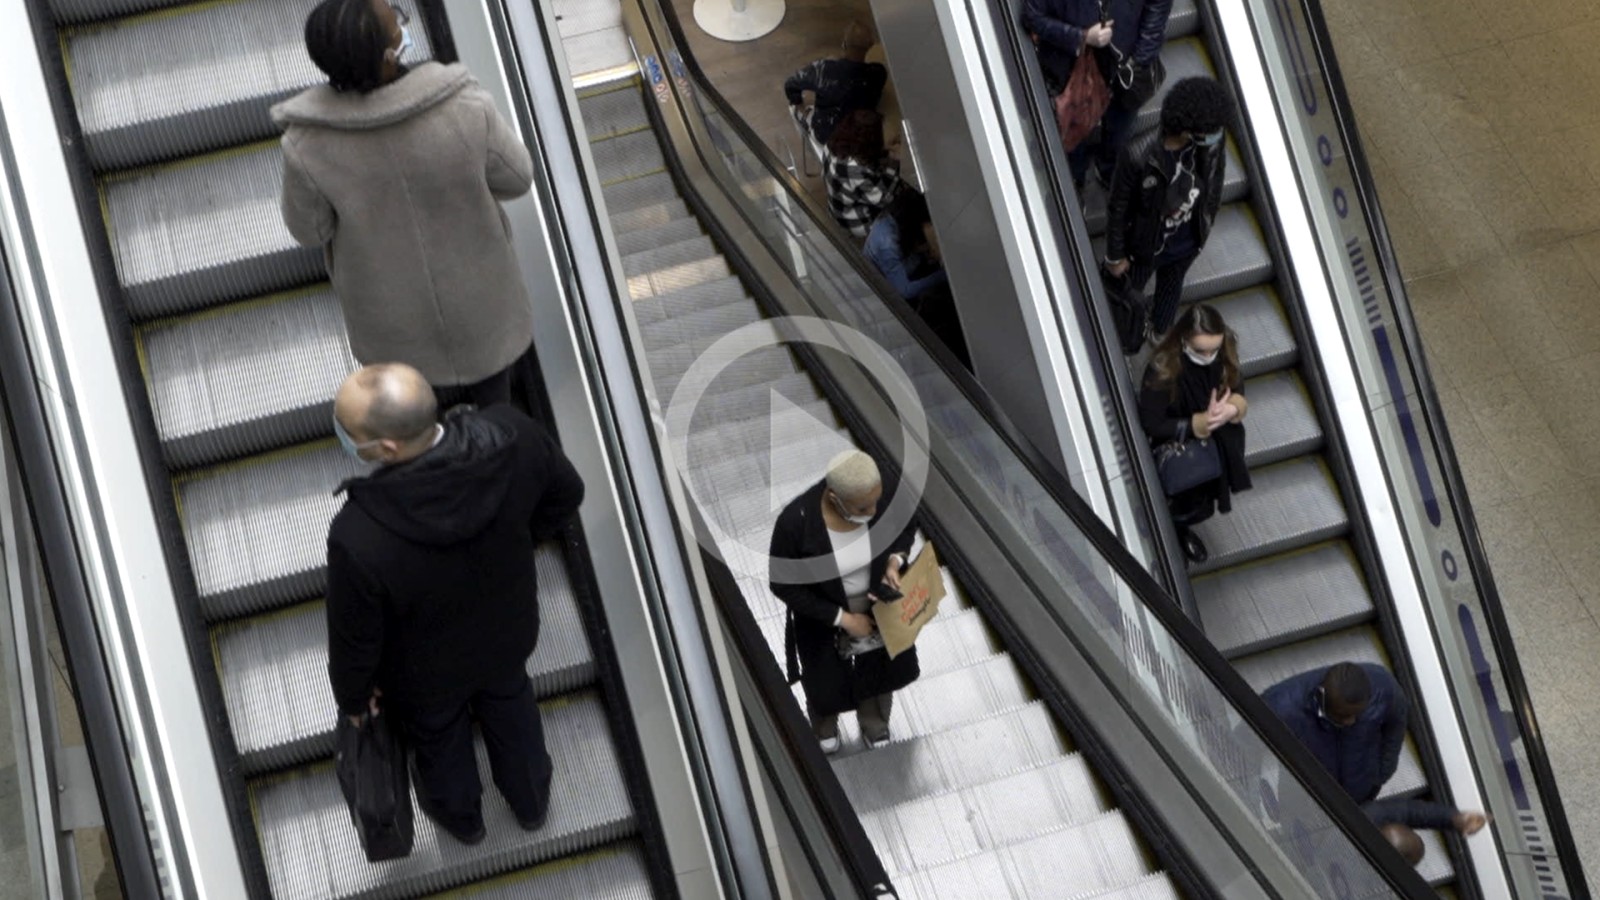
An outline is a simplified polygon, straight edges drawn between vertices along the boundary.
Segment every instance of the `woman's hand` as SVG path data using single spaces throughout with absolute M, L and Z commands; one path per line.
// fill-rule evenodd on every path
M 901 554 L 895 553 L 888 558 L 883 580 L 888 585 L 896 590 L 900 590 L 901 574 L 901 567 L 906 563 L 904 558 Z
M 840 626 L 846 633 L 855 638 L 864 638 L 870 635 L 876 626 L 872 618 L 864 614 L 846 611 L 842 616 Z
M 1207 430 L 1212 431 L 1232 421 L 1239 413 L 1238 408 L 1229 402 L 1232 395 L 1231 389 L 1224 388 L 1219 395 L 1218 390 L 1213 390 L 1205 415 L 1207 420 Z
M 1210 437 L 1211 427 L 1205 411 L 1193 413 L 1190 419 L 1190 429 L 1193 435 L 1197 438 L 1204 439 Z
M 1086 47 L 1098 48 L 1107 46 L 1112 40 L 1113 32 L 1113 26 L 1111 22 L 1101 22 L 1091 26 L 1084 31 L 1084 43 Z

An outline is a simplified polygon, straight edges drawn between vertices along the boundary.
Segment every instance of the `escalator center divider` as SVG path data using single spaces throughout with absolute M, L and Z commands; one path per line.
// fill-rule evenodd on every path
M 649 863 L 647 869 L 655 897 L 664 900 L 680 897 L 663 837 L 663 824 L 649 784 L 642 747 L 616 657 L 616 649 L 600 595 L 592 558 L 581 521 L 576 516 L 561 535 L 560 546 L 594 660 L 599 686 L 606 700 L 603 707 L 616 743 L 629 796 L 639 825 L 639 839 Z M 513 403 L 551 431 L 560 445 L 560 431 L 533 346 L 515 365 L 513 376 Z
M 77 117 L 58 32 L 45 0 L 28 0 L 35 40 L 48 67 L 45 76 L 75 200 L 77 218 L 83 229 L 107 329 L 123 389 L 123 400 L 134 423 L 135 448 L 158 527 L 164 562 L 169 571 L 188 658 L 207 723 L 207 738 L 220 772 L 235 774 L 242 770 L 226 709 L 209 630 L 202 616 L 198 587 L 185 543 L 170 474 L 164 462 L 151 401 L 143 381 L 133 328 L 115 266 L 113 251 L 80 123 Z M 252 900 L 268 900 L 270 894 L 266 866 L 244 777 L 224 777 L 219 779 L 231 831 Z M 62 382 L 60 390 L 70 394 L 70 384 Z M 182 845 L 166 849 L 176 854 L 183 851 Z M 188 866 L 176 865 L 169 868 L 181 872 Z
M 1322 451 L 1335 475 L 1335 482 L 1350 515 L 1349 539 L 1366 576 L 1366 586 L 1373 599 L 1376 626 L 1390 652 L 1389 659 L 1394 674 L 1419 710 L 1422 696 L 1404 635 L 1395 620 L 1394 603 L 1364 507 L 1349 489 L 1357 481 L 1343 439 L 1328 441 Z M 1201 33 L 1219 77 L 1236 98 L 1243 93 L 1216 16 L 1213 0 L 1194 0 L 1204 26 Z M 1302 354 L 1320 358 L 1324 349 L 1315 342 L 1305 339 L 1309 332 L 1294 274 L 1285 266 L 1279 266 L 1273 277 Z M 1428 775 L 1428 787 L 1438 801 L 1454 805 L 1446 780 L 1436 777 L 1445 768 L 1431 728 L 1409 728 Z M 1264 189 L 1251 192 L 1249 203 L 1261 226 L 1261 233 L 1275 259 L 1288 259 L 1277 217 Z M 1242 110 L 1237 113 L 1240 126 L 1231 130 L 1253 183 L 1262 184 L 1259 175 L 1265 168 L 1251 130 L 1244 126 Z M 1315 376 L 1306 380 L 1306 386 L 1315 398 L 1319 415 L 1335 408 L 1325 368 L 1320 364 L 1302 366 L 1302 371 Z M 1454 873 L 1469 897 L 1480 893 L 1472 866 L 1456 866 Z M 1457 859 L 1469 858 L 1462 837 L 1451 829 L 1442 834 Z M 1329 434 L 1340 434 L 1338 422 L 1330 418 L 1323 423 Z M 1256 52 L 1253 44 L 1246 52 Z M 1333 352 L 1344 352 L 1342 345 Z

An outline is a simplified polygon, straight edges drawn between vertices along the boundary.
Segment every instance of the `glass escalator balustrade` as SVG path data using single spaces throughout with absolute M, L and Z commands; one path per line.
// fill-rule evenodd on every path
M 563 553 L 552 544 L 537 555 L 543 634 L 527 669 L 539 694 L 556 775 L 548 824 L 531 835 L 521 830 L 496 791 L 485 791 L 486 842 L 469 848 L 441 835 L 420 815 L 412 856 L 377 866 L 365 862 L 330 763 L 335 707 L 327 679 L 326 627 L 322 603 L 327 525 L 341 502 L 332 489 L 359 470 L 330 437 L 331 394 L 354 365 L 318 250 L 298 247 L 279 218 L 280 154 L 268 107 L 323 79 L 304 52 L 302 26 L 313 0 L 254 0 L 225 4 L 63 0 L 45 10 L 58 26 L 88 160 L 97 175 L 107 233 L 130 319 L 195 583 L 196 614 L 208 628 L 227 722 L 239 756 L 238 771 L 223 774 L 247 795 L 272 897 L 415 896 L 472 882 L 474 896 L 649 896 L 650 888 L 632 796 L 605 710 L 619 700 L 598 683 L 595 656 Z M 414 60 L 432 53 L 422 17 L 413 15 Z

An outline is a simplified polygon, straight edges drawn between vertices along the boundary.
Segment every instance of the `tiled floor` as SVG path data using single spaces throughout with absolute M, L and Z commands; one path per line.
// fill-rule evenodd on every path
M 1323 0 L 1362 136 L 1374 165 L 1376 184 L 1488 552 L 1590 885 L 1600 890 L 1600 765 L 1589 730 L 1600 718 L 1600 468 L 1590 468 L 1600 447 L 1600 414 L 1592 392 L 1600 387 L 1600 49 L 1600 3 L 1591 0 Z

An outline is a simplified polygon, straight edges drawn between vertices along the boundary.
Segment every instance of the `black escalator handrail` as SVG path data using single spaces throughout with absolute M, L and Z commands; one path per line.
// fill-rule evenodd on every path
M 72 527 L 62 477 L 55 464 L 50 433 L 4 249 L 0 247 L 0 381 L 11 439 L 24 485 L 31 522 L 64 651 L 74 679 L 74 692 L 120 883 L 128 897 L 159 897 L 161 893 L 142 804 L 122 736 L 120 717 L 96 631 L 94 611 Z M 4 148 L 5 168 L 11 170 L 9 146 Z M 0 143 L 7 133 L 0 113 Z M 15 171 L 7 171 L 8 180 L 14 181 Z
M 1300 0 L 1310 22 L 1310 38 L 1326 77 L 1323 85 L 1341 133 L 1358 200 L 1365 211 L 1380 275 L 1385 283 L 1417 393 L 1417 403 L 1433 437 L 1432 444 L 1440 463 L 1438 469 L 1455 512 L 1469 569 L 1478 585 L 1486 625 L 1499 657 L 1502 675 L 1521 731 L 1524 746 L 1564 872 L 1568 873 L 1568 889 L 1573 900 L 1591 896 L 1582 874 L 1577 849 L 1533 709 L 1531 695 L 1514 648 L 1511 633 L 1449 433 L 1390 236 L 1320 1 Z
M 1042 153 L 1043 172 L 1072 250 L 1066 261 L 1075 275 L 1093 333 L 1085 337 L 1115 395 L 1121 415 L 1114 416 L 1121 437 L 1141 476 L 1134 480 L 1149 520 L 1156 525 L 1150 530 L 1166 566 L 1160 574 L 1169 591 L 1177 597 L 1190 616 L 1198 620 L 1198 611 L 1189 579 L 1176 574 L 1186 570 L 1186 562 L 1175 540 L 1168 540 L 1166 499 L 1152 459 L 1138 451 L 1149 443 L 1142 426 L 1138 426 L 1138 396 L 1120 374 L 1126 365 L 1095 259 L 1095 253 L 1081 210 L 1081 200 L 1066 167 L 1066 154 L 1059 144 L 1052 102 L 1046 93 L 1033 87 L 1045 84 L 1034 47 L 1022 44 L 1019 12 L 1013 0 L 996 0 L 990 12 L 996 19 L 996 33 L 1003 36 L 1012 59 L 1025 78 L 1018 93 L 1027 99 L 1020 105 L 1048 152 Z M 971 11 L 975 16 L 983 6 L 974 4 Z
M 1189 660 L 1193 661 L 1292 777 L 1315 799 L 1344 836 L 1402 897 L 1430 900 L 1436 895 L 1392 849 L 1356 804 L 1212 644 L 1189 617 L 1163 591 L 1161 586 L 1081 497 L 1070 489 L 1050 494 L 1101 559 L 1105 561 Z M 671 167 L 681 166 L 669 141 L 661 145 Z M 878 456 L 893 459 L 886 447 L 872 446 Z M 740 135 L 760 141 L 746 126 Z M 760 242 L 767 241 L 753 226 L 750 233 Z M 705 157 L 707 149 L 696 145 L 696 152 Z M 770 153 L 762 157 L 777 165 Z M 861 436 L 871 445 L 870 435 Z

